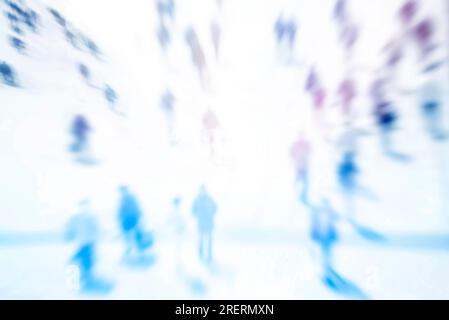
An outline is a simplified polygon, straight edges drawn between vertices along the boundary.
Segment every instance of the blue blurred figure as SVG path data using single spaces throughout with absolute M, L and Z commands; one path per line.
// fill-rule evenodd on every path
M 295 170 L 295 181 L 301 189 L 300 194 L 300 200 L 306 205 L 308 204 L 309 182 L 309 161 L 311 153 L 311 148 L 310 144 L 306 139 L 303 134 L 300 134 L 299 138 L 295 141 L 291 148 L 290 153 L 293 163 Z
M 18 53 L 24 54 L 26 50 L 26 46 L 25 42 L 18 38 L 14 36 L 11 36 L 9 37 L 10 45 L 16 49 Z
M 85 64 L 81 63 L 79 64 L 78 65 L 78 69 L 84 81 L 88 84 L 90 84 L 90 80 L 91 74 L 89 69 Z
M 346 203 L 346 208 L 348 217 L 351 222 L 354 222 L 354 215 L 353 196 L 356 191 L 357 187 L 357 182 L 356 180 L 359 173 L 359 169 L 355 161 L 355 154 L 351 152 L 346 152 L 343 156 L 342 160 L 338 166 L 337 174 L 339 183 L 343 193 Z
M 108 102 L 113 106 L 118 98 L 116 91 L 110 86 L 109 85 L 105 85 L 104 92 L 105 97 Z
M 336 223 L 339 218 L 337 213 L 333 209 L 328 199 L 322 199 L 321 205 L 315 206 L 311 205 L 311 238 L 314 243 L 316 243 L 320 250 L 320 259 L 323 269 L 323 278 L 326 278 L 331 272 L 332 268 L 332 249 L 338 238 Z
M 119 115 L 124 116 L 124 115 L 117 107 L 117 101 L 119 97 L 115 89 L 110 86 L 111 85 L 106 84 L 104 87 L 103 92 L 105 98 L 107 102 L 108 102 L 111 109 L 111 110 Z
M 184 240 L 185 242 L 186 223 L 185 219 L 181 211 L 182 203 L 182 199 L 179 197 L 175 197 L 172 201 L 172 208 L 169 217 L 169 222 L 174 231 L 175 245 L 175 257 L 177 270 L 179 271 L 181 267 L 181 261 L 182 247 Z
M 158 10 L 159 22 L 158 27 L 156 32 L 160 44 L 162 49 L 166 51 L 171 40 L 171 36 L 170 31 L 168 26 L 171 21 L 167 21 L 166 17 L 172 21 L 174 20 L 175 10 L 175 5 L 174 0 L 157 0 L 156 2 L 157 12 Z
M 119 190 L 121 198 L 119 206 L 118 217 L 121 229 L 125 238 L 126 248 L 125 255 L 125 259 L 133 260 L 135 258 L 138 260 L 143 257 L 142 254 L 153 245 L 153 238 L 151 234 L 144 232 L 141 221 L 142 219 L 142 211 L 135 195 L 131 193 L 127 186 L 120 186 Z
M 8 63 L 4 62 L 0 62 L 0 75 L 3 81 L 6 85 L 13 86 L 17 86 L 17 82 L 14 70 L 13 69 Z
M 387 97 L 386 87 L 390 84 L 386 79 L 381 77 L 381 78 L 374 81 L 371 87 L 371 96 L 374 106 L 374 116 L 376 120 L 376 123 L 380 131 L 380 139 L 382 150 L 386 155 L 396 160 L 405 161 L 409 161 L 411 157 L 393 150 L 393 146 L 392 137 L 393 133 L 396 129 L 396 124 L 399 117 L 392 102 Z
M 280 15 L 276 21 L 274 29 L 275 31 L 276 37 L 278 44 L 280 44 L 286 39 L 289 46 L 291 49 L 293 46 L 295 41 L 297 28 L 296 23 L 292 20 L 286 20 L 281 16 Z
M 176 99 L 174 95 L 170 89 L 166 89 L 166 90 L 162 95 L 160 99 L 160 106 L 164 113 L 166 117 L 167 121 L 168 136 L 171 144 L 175 144 L 176 143 L 176 139 L 174 133 L 174 126 L 175 106 Z
M 78 156 L 78 160 L 83 161 L 87 160 L 89 144 L 89 135 L 92 129 L 87 119 L 82 115 L 76 115 L 72 123 L 71 130 L 72 136 L 73 134 L 74 141 L 70 147 L 70 151 Z
M 442 127 L 442 105 L 441 100 L 443 95 L 440 84 L 436 80 L 430 79 L 425 82 L 421 89 L 421 104 L 422 112 L 425 123 L 426 130 L 433 140 L 440 141 L 445 140 L 447 136 Z
M 37 13 L 33 10 L 28 10 L 28 11 L 24 13 L 24 19 L 27 26 L 35 33 L 37 33 L 37 29 L 39 21 L 39 17 Z
M 157 9 L 159 16 L 160 20 L 162 21 L 166 16 L 173 20 L 175 15 L 175 4 L 174 0 L 157 0 Z
M 49 8 L 49 12 L 51 13 L 55 20 L 60 26 L 65 28 L 67 23 L 66 19 L 62 16 L 59 12 L 52 8 Z
M 205 53 L 201 45 L 200 40 L 197 33 L 193 28 L 194 27 L 189 27 L 185 33 L 185 39 L 188 46 L 190 50 L 192 62 L 194 66 L 197 70 L 202 84 L 204 86 L 207 84 L 208 80 L 207 67 L 207 63 Z
M 192 208 L 192 212 L 197 220 L 199 235 L 199 259 L 205 263 L 212 263 L 212 236 L 214 225 L 214 218 L 216 214 L 217 210 L 217 206 L 214 200 L 208 193 L 205 186 L 201 186 L 198 194 L 194 201 Z
M 295 43 L 297 31 L 297 26 L 296 22 L 292 19 L 285 19 L 281 14 L 276 21 L 274 27 L 274 31 L 276 36 L 276 40 L 279 47 L 281 47 L 283 43 L 287 43 L 288 49 L 289 59 L 291 59 L 291 53 L 292 55 Z
M 18 34 L 22 34 L 22 29 L 20 28 L 18 16 L 14 14 L 9 12 L 5 14 L 6 15 L 9 21 L 11 30 Z
M 165 50 L 167 49 L 169 45 L 171 40 L 171 36 L 169 31 L 165 23 L 161 22 L 158 27 L 157 31 L 157 35 L 160 45 L 163 50 Z
M 97 220 L 93 214 L 89 200 L 84 200 L 80 202 L 80 211 L 68 223 L 65 236 L 66 240 L 77 243 L 77 248 L 75 253 L 71 259 L 71 263 L 77 266 L 79 273 L 79 287 L 81 291 L 92 291 L 100 293 L 108 293 L 112 288 L 112 284 L 99 278 L 95 274 L 95 266 L 97 262 L 96 257 L 96 249 L 99 236 L 99 228 Z
M 338 241 L 339 239 L 337 228 L 337 224 L 341 219 L 338 214 L 333 208 L 329 200 L 324 198 L 318 206 L 311 205 L 311 239 L 319 247 L 320 255 L 320 260 L 322 268 L 322 274 L 321 279 L 328 288 L 344 296 L 359 299 L 366 299 L 367 297 L 363 291 L 358 288 L 355 284 L 341 276 L 334 268 L 333 257 L 333 249 Z

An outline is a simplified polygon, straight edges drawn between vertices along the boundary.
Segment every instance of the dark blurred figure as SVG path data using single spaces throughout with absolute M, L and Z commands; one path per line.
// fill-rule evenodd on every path
M 291 19 L 287 19 L 281 14 L 276 21 L 274 26 L 274 30 L 278 47 L 280 49 L 285 42 L 288 50 L 288 60 L 291 61 L 294 48 L 296 39 L 297 31 L 297 24 L 295 20 Z
M 353 22 L 351 17 L 349 13 L 348 4 L 348 0 L 338 0 L 334 7 L 334 19 L 336 20 L 340 35 L 340 40 L 345 50 L 348 55 L 348 57 L 357 41 L 359 37 L 359 29 L 357 25 Z
M 199 257 L 202 262 L 207 263 L 212 263 L 212 246 L 213 248 L 212 240 L 212 236 L 214 225 L 214 218 L 216 214 L 217 210 L 217 206 L 214 200 L 208 193 L 205 186 L 201 186 L 198 194 L 194 201 L 192 208 L 192 212 L 197 220 L 198 229 L 199 233 Z
M 172 20 L 174 20 L 175 16 L 175 9 L 176 9 L 174 0 L 157 0 L 156 4 L 159 17 L 162 22 L 166 16 Z
M 429 18 L 422 21 L 415 26 L 413 30 L 413 36 L 419 49 L 421 55 L 421 59 L 426 58 L 437 46 L 433 41 L 435 30 L 434 21 Z
M 295 141 L 291 148 L 290 154 L 295 168 L 295 180 L 296 184 L 300 186 L 301 189 L 299 198 L 305 205 L 309 204 L 308 194 L 309 190 L 309 161 L 311 150 L 310 144 L 305 138 L 303 134 L 301 134 L 296 142 Z
M 312 98 L 313 105 L 316 111 L 320 110 L 324 107 L 326 99 L 326 91 L 317 72 L 315 68 L 312 68 L 308 74 L 306 81 L 305 90 L 311 94 Z
M 65 28 L 67 22 L 65 18 L 57 11 L 55 9 L 49 8 L 49 12 L 51 13 L 55 20 L 60 26 Z
M 118 95 L 116 91 L 110 85 L 106 84 L 103 89 L 103 93 L 106 100 L 108 102 L 110 107 L 112 111 L 121 115 L 123 115 L 117 109 L 117 105 Z
M 82 115 L 76 115 L 72 122 L 71 131 L 74 141 L 70 147 L 70 151 L 76 155 L 78 160 L 83 162 L 88 160 L 89 138 L 90 133 L 92 129 L 87 119 Z
M 313 110 L 313 114 L 318 128 L 320 129 L 321 133 L 323 133 L 324 127 L 323 117 L 322 117 L 327 100 L 327 92 L 315 68 L 316 67 L 312 67 L 308 74 L 306 79 L 305 90 L 310 96 L 312 101 Z
M 37 33 L 38 29 L 39 19 L 39 15 L 33 10 L 28 10 L 25 14 L 24 18 L 25 20 L 25 24 L 35 33 Z
M 175 4 L 174 0 L 156 0 L 156 6 L 158 14 L 158 25 L 156 33 L 161 47 L 164 51 L 167 50 L 171 41 L 171 32 L 169 26 L 175 19 Z
M 171 36 L 169 31 L 168 28 L 165 23 L 160 23 L 158 26 L 157 32 L 157 36 L 161 47 L 165 51 L 168 47 L 171 41 Z
M 408 0 L 400 7 L 399 14 L 398 13 L 401 23 L 402 23 L 404 28 L 409 28 L 415 18 L 418 11 L 418 1 L 414 0 Z
M 111 86 L 107 85 L 105 85 L 104 92 L 105 97 L 108 102 L 112 105 L 117 101 L 118 97 L 116 92 Z
M 346 213 L 349 221 L 353 222 L 355 220 L 354 195 L 358 188 L 357 177 L 360 171 L 355 161 L 355 154 L 350 152 L 343 154 L 343 158 L 339 164 L 337 171 L 338 181 L 344 197 L 346 208 Z
M 140 259 L 145 251 L 145 250 L 150 248 L 153 244 L 153 238 L 150 233 L 144 232 L 141 220 L 142 220 L 142 211 L 135 195 L 126 186 L 119 187 L 120 199 L 118 214 L 118 218 L 121 230 L 125 238 L 126 249 L 125 252 L 125 259 L 129 260 Z
M 166 117 L 167 121 L 167 125 L 168 135 L 170 143 L 174 144 L 176 141 L 176 139 L 174 135 L 174 126 L 175 106 L 176 99 L 170 89 L 167 89 L 162 95 L 160 101 L 160 106 Z
M 340 97 L 341 101 L 342 111 L 343 115 L 347 122 L 351 120 L 350 118 L 352 110 L 354 100 L 356 97 L 357 93 L 356 82 L 350 77 L 348 77 L 342 81 L 338 89 L 338 93 Z
M 89 69 L 85 64 L 81 63 L 78 64 L 78 69 L 80 74 L 85 82 L 90 85 L 91 73 Z
M 0 75 L 3 81 L 6 85 L 13 86 L 17 86 L 17 81 L 15 73 L 13 69 L 10 65 L 5 62 L 0 62 Z
M 391 102 L 384 101 L 379 103 L 375 105 L 375 115 L 377 122 L 377 124 L 380 130 L 382 146 L 383 150 L 385 154 L 389 155 L 393 154 L 392 141 L 392 134 L 395 129 L 395 125 L 397 121 L 397 115 Z
M 84 42 L 84 46 L 88 49 L 91 55 L 98 58 L 100 54 L 100 50 L 97 44 L 92 40 L 88 38 L 85 38 L 83 42 Z
M 421 89 L 421 102 L 422 114 L 424 119 L 426 131 L 427 131 L 431 138 L 437 141 L 443 141 L 447 138 L 447 134 L 443 128 L 442 119 L 443 118 L 442 114 L 443 104 L 442 102 L 443 98 L 443 94 L 441 86 L 439 82 L 432 79 L 427 79 Z
M 370 93 L 373 103 L 374 113 L 375 120 L 380 132 L 380 139 L 382 150 L 387 156 L 395 160 L 405 161 L 409 161 L 410 157 L 394 150 L 393 141 L 393 134 L 396 129 L 396 125 L 399 117 L 393 103 L 387 97 L 387 90 L 388 86 L 391 86 L 389 81 L 385 77 L 380 77 L 375 80 L 371 86 Z
M 26 51 L 26 46 L 25 42 L 18 38 L 14 36 L 10 36 L 9 39 L 10 45 L 16 49 L 20 54 L 24 54 Z
M 19 26 L 19 21 L 18 17 L 14 14 L 10 12 L 7 12 L 6 15 L 9 21 L 10 27 L 12 31 L 18 34 L 22 34 L 22 31 L 20 27 Z
M 79 272 L 79 286 L 80 290 L 89 292 L 106 293 L 112 289 L 112 284 L 97 277 L 95 273 L 95 267 L 97 263 L 96 255 L 96 249 L 99 236 L 99 228 L 97 220 L 95 216 L 92 212 L 91 206 L 89 200 L 83 200 L 80 204 L 80 210 L 69 222 L 67 226 L 65 235 L 67 240 L 73 242 L 77 242 L 77 247 L 76 252 L 71 259 L 71 263 L 75 264 Z
M 319 247 L 320 255 L 320 260 L 322 267 L 322 274 L 323 280 L 331 275 L 333 270 L 332 249 L 333 247 L 338 240 L 338 235 L 336 225 L 339 219 L 338 213 L 336 213 L 327 199 L 322 199 L 321 204 L 317 206 L 311 206 L 311 233 L 310 235 L 313 242 Z
M 191 52 L 191 57 L 193 64 L 196 68 L 199 74 L 201 82 L 204 86 L 206 83 L 206 68 L 207 68 L 205 55 L 200 43 L 198 36 L 196 32 L 193 28 L 189 28 L 185 34 L 185 38 L 188 46 Z

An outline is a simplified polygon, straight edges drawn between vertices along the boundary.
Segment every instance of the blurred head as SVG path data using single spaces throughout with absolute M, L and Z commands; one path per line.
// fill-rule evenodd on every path
M 118 189 L 121 194 L 124 195 L 129 194 L 129 190 L 127 186 L 125 185 L 120 185 Z
M 179 205 L 180 207 L 182 200 L 180 199 L 182 198 L 178 196 L 174 198 L 172 202 L 174 206 L 178 207 Z
M 89 209 L 91 204 L 91 203 L 90 199 L 86 198 L 82 199 L 78 204 L 79 208 L 83 211 Z
M 413 19 L 415 16 L 418 8 L 418 4 L 416 0 L 407 0 L 401 7 L 399 12 L 399 16 L 402 22 L 406 25 L 410 24 Z

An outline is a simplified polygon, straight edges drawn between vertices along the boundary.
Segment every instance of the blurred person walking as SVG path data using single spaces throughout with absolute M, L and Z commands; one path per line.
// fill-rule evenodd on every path
M 211 263 L 213 258 L 213 239 L 214 219 L 218 209 L 216 204 L 212 197 L 209 194 L 205 186 L 201 186 L 198 194 L 194 201 L 192 208 L 192 212 L 195 217 L 197 221 L 198 230 L 199 234 L 199 257 L 201 261 L 207 264 Z

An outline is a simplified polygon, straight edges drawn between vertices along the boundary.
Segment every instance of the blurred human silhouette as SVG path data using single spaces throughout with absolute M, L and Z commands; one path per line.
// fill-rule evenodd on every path
M 25 16 L 24 17 L 26 25 L 30 28 L 29 29 L 35 33 L 37 33 L 38 32 L 39 16 L 36 11 L 31 10 L 31 9 L 24 13 Z
M 85 82 L 90 85 L 91 74 L 90 70 L 85 64 L 81 63 L 79 64 L 78 65 L 78 69 L 80 73 L 80 74 Z
M 334 18 L 337 24 L 339 31 L 340 41 L 345 51 L 347 59 L 349 57 L 353 48 L 357 41 L 359 37 L 359 28 L 355 22 L 353 21 L 353 17 L 350 15 L 348 1 L 346 0 L 338 0 L 334 7 Z
M 17 34 L 21 35 L 23 32 L 21 28 L 20 29 L 20 24 L 18 16 L 10 12 L 9 12 L 7 13 L 6 14 L 7 18 L 8 18 L 11 30 Z
M 55 20 L 61 27 L 65 27 L 67 22 L 65 18 L 56 10 L 52 8 L 49 8 L 49 11 Z
M 176 99 L 174 95 L 170 89 L 166 89 L 166 90 L 162 95 L 160 99 L 160 106 L 166 117 L 169 142 L 174 145 L 176 142 L 175 132 L 174 128 L 175 122 L 175 107 Z
M 81 291 L 86 292 L 107 293 L 112 289 L 113 285 L 109 281 L 103 280 L 96 275 L 95 268 L 97 264 L 97 255 L 96 250 L 98 241 L 100 236 L 100 232 L 97 220 L 92 211 L 90 200 L 86 199 L 79 203 L 79 212 L 71 218 L 67 225 L 65 234 L 66 240 L 76 243 L 76 251 L 70 262 L 77 266 L 79 273 L 79 287 Z
M 174 0 L 156 0 L 156 5 L 159 17 L 159 18 L 162 22 L 166 17 L 172 20 L 175 18 L 175 11 L 176 9 Z
M 105 84 L 103 91 L 104 96 L 109 105 L 110 109 L 115 113 L 122 116 L 125 115 L 118 109 L 117 102 L 119 98 L 117 93 L 116 90 L 109 85 Z
M 309 143 L 305 138 L 302 133 L 294 143 L 291 148 L 290 153 L 295 169 L 295 181 L 301 189 L 299 197 L 303 204 L 308 205 L 309 179 L 309 160 L 311 151 L 311 147 Z
M 206 79 L 207 75 L 206 74 L 207 70 L 206 69 L 207 67 L 206 58 L 196 31 L 191 27 L 186 30 L 185 37 L 186 41 L 191 53 L 191 57 L 193 65 L 197 69 L 202 85 L 205 86 L 207 81 Z
M 447 134 L 443 128 L 442 118 L 443 118 L 442 112 L 443 102 L 442 104 L 443 95 L 441 86 L 439 82 L 433 79 L 426 79 L 421 88 L 420 97 L 420 101 L 422 112 L 423 118 L 425 123 L 425 127 L 427 132 L 431 138 L 437 141 L 443 141 L 447 138 Z
M 430 19 L 425 19 L 416 25 L 413 30 L 413 36 L 417 46 L 421 55 L 420 60 L 426 58 L 437 46 L 433 38 L 434 38 L 435 28 L 434 21 Z
M 408 155 L 396 151 L 393 145 L 393 135 L 396 130 L 396 124 L 398 120 L 398 114 L 393 104 L 388 97 L 392 93 L 387 92 L 387 88 L 391 87 L 391 82 L 384 77 L 380 77 L 372 83 L 370 94 L 374 105 L 374 110 L 373 114 L 375 118 L 377 127 L 379 128 L 379 134 L 382 151 L 383 151 L 385 155 L 395 160 L 402 161 L 410 161 L 411 159 Z
M 357 94 L 356 82 L 350 77 L 348 77 L 342 81 L 338 89 L 338 93 L 340 97 L 341 101 L 342 113 L 347 122 L 351 120 L 351 116 L 354 100 Z
M 338 215 L 331 205 L 328 199 L 324 198 L 318 206 L 314 205 L 310 205 L 311 221 L 311 233 L 310 235 L 313 242 L 318 246 L 320 253 L 320 260 L 322 268 L 322 277 L 326 278 L 330 273 L 333 268 L 332 250 L 334 245 L 338 239 L 338 235 L 336 225 L 339 219 Z
M 337 224 L 342 219 L 339 215 L 333 208 L 331 202 L 326 198 L 322 198 L 320 205 L 310 205 L 311 221 L 311 238 L 318 248 L 320 253 L 319 258 L 321 266 L 321 280 L 326 287 L 339 294 L 351 298 L 360 299 L 364 299 L 368 298 L 364 292 L 355 284 L 342 276 L 335 269 L 333 254 L 334 248 L 339 239 Z
M 84 38 L 83 41 L 84 45 L 91 55 L 97 58 L 100 56 L 100 49 L 96 43 L 92 40 L 88 38 Z
M 15 73 L 13 69 L 8 63 L 4 62 L 0 62 L 0 75 L 2 79 L 4 84 L 11 86 L 17 86 L 17 81 Z
M 186 222 L 181 210 L 182 204 L 182 200 L 179 196 L 172 199 L 172 206 L 170 211 L 168 220 L 173 229 L 174 233 L 175 247 L 175 257 L 177 268 L 180 268 L 181 261 L 182 247 L 185 240 Z
M 319 130 L 323 133 L 325 126 L 323 116 L 324 111 L 327 100 L 328 94 L 317 71 L 315 67 L 312 67 L 308 73 L 305 82 L 305 90 L 309 95 L 312 102 L 314 119 Z
M 84 163 L 88 163 L 92 161 L 90 154 L 89 145 L 89 139 L 92 129 L 86 117 L 82 115 L 76 115 L 72 121 L 71 127 L 70 131 L 74 140 L 70 147 L 70 151 L 75 154 L 76 160 Z
M 167 50 L 171 40 L 171 35 L 166 24 L 164 23 L 160 23 L 158 26 L 156 33 L 161 47 L 164 51 Z
M 337 172 L 339 184 L 342 191 L 345 202 L 346 208 L 346 213 L 349 221 L 355 221 L 354 195 L 356 191 L 358 186 L 357 177 L 360 171 L 355 161 L 355 154 L 350 152 L 344 154 L 342 159 L 338 166 L 338 172 Z
M 153 246 L 153 237 L 151 233 L 144 231 L 142 221 L 142 211 L 136 196 L 131 192 L 127 186 L 120 186 L 119 188 L 120 198 L 118 212 L 118 218 L 120 227 L 124 237 L 126 248 L 124 258 L 129 261 L 136 261 L 141 259 L 144 255 L 147 249 Z
M 219 58 L 220 50 L 222 35 L 222 31 L 221 26 L 218 20 L 214 19 L 215 20 L 212 20 L 210 28 L 211 32 L 211 38 L 214 49 L 215 57 L 217 61 Z
M 281 50 L 281 55 L 284 56 L 286 55 L 282 53 L 282 48 L 285 44 L 286 50 L 287 62 L 291 62 L 293 58 L 293 52 L 295 44 L 297 32 L 297 22 L 293 19 L 287 19 L 281 14 L 277 19 L 274 26 L 274 30 L 276 38 L 277 45 L 279 50 Z
M 314 66 L 309 72 L 306 81 L 305 90 L 310 93 L 312 97 L 313 105 L 316 111 L 320 111 L 324 107 L 326 98 L 326 92 L 319 76 Z
M 404 28 L 409 28 L 411 24 L 412 24 L 418 10 L 418 2 L 415 0 L 408 0 L 400 7 L 398 15 L 402 23 Z
M 217 117 L 215 113 L 210 109 L 208 109 L 205 113 L 202 120 L 203 129 L 206 136 L 207 142 L 210 149 L 210 155 L 214 157 L 215 151 L 216 130 L 219 128 L 219 122 Z
M 26 52 L 26 46 L 25 42 L 18 38 L 14 36 L 10 36 L 9 39 L 10 45 L 16 49 L 18 53 L 23 54 L 27 53 Z
M 208 264 L 212 262 L 213 256 L 213 240 L 212 240 L 214 225 L 214 219 L 218 209 L 216 204 L 212 197 L 209 194 L 205 186 L 201 186 L 197 195 L 193 203 L 192 212 L 195 217 L 197 221 L 198 230 L 199 234 L 199 257 L 201 261 Z

